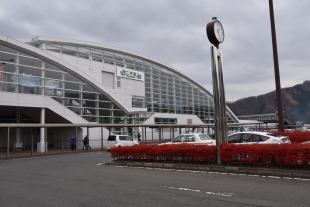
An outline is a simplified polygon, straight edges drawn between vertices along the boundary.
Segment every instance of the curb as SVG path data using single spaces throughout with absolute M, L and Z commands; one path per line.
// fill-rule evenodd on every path
M 178 164 L 156 163 L 131 162 L 117 161 L 109 161 L 111 162 L 106 162 L 105 165 L 118 166 L 136 167 L 155 168 L 168 169 L 181 170 L 202 171 L 209 172 L 232 173 L 239 173 L 252 175 L 255 174 L 255 175 L 270 176 L 292 177 L 305 178 L 310 178 L 310 171 L 292 170 L 273 169 L 263 168 L 256 168 L 238 167 L 222 166 L 190 165 Z

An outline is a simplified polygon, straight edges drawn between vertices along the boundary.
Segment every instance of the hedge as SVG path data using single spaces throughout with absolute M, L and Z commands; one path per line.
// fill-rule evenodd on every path
M 274 134 L 279 134 L 284 136 L 288 136 L 290 139 L 292 143 L 299 143 L 307 141 L 310 141 L 310 131 L 293 131 L 289 132 L 282 131 L 278 132 L 271 132 Z
M 282 144 L 262 145 L 256 144 L 248 145 L 244 145 L 222 144 L 220 152 L 222 163 L 245 163 L 255 165 L 263 164 L 267 165 L 272 163 L 282 165 L 282 164 L 296 166 L 308 165 L 310 162 L 310 145 L 305 145 L 294 143 L 296 144 Z M 128 147 L 119 147 L 110 149 L 111 157 L 118 160 L 148 161 L 151 162 L 172 162 L 176 161 L 181 162 L 187 162 L 191 163 L 195 162 L 204 163 L 216 163 L 216 146 L 201 146 L 186 144 L 180 144 L 176 145 L 139 145 Z

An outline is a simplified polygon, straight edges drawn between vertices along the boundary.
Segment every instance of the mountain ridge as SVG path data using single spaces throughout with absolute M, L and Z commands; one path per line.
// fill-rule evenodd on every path
M 296 121 L 310 121 L 310 81 L 306 79 L 302 84 L 298 84 L 294 86 L 281 89 L 282 101 L 282 105 L 284 113 Z M 232 111 L 236 116 L 245 115 L 259 114 L 274 113 L 277 111 L 277 105 L 276 90 L 271 92 L 257 96 L 252 96 L 245 98 L 240 99 L 232 103 L 227 103 L 227 105 Z

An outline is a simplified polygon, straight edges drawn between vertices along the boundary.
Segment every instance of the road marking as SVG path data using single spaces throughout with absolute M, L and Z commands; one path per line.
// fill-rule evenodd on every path
M 268 178 L 274 178 L 278 179 L 282 177 L 274 176 L 268 176 Z
M 283 177 L 283 179 L 293 179 L 290 177 Z
M 184 188 L 171 187 L 170 185 L 170 187 L 166 186 L 161 186 L 159 187 L 166 188 L 176 190 L 187 191 L 201 193 L 203 193 L 211 195 L 221 196 L 230 197 L 237 194 L 234 193 L 222 192 L 218 192 L 204 191 L 196 189 Z
M 243 176 L 254 177 L 269 178 L 280 179 L 295 180 L 306 181 L 310 181 L 310 179 L 296 178 L 287 177 L 271 176 L 257 175 L 245 174 L 229 173 L 215 172 L 201 171 L 185 170 L 171 169 L 161 168 L 143 167 L 131 167 L 134 168 L 143 168 L 149 170 L 157 170 L 170 171 L 174 171 L 183 172 L 185 171 L 193 173 L 204 173 L 213 174 L 222 175 Z M 112 165 L 110 166 L 119 167 L 129 167 L 127 166 L 122 166 Z M 98 165 L 101 163 L 97 164 Z

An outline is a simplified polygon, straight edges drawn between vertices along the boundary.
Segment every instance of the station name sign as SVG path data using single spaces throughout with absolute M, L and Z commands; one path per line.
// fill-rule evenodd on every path
M 117 67 L 117 76 L 120 77 L 125 78 L 132 79 L 140 81 L 143 81 L 144 83 L 144 73 L 139 71 L 131 70 L 127 68 L 119 67 Z

